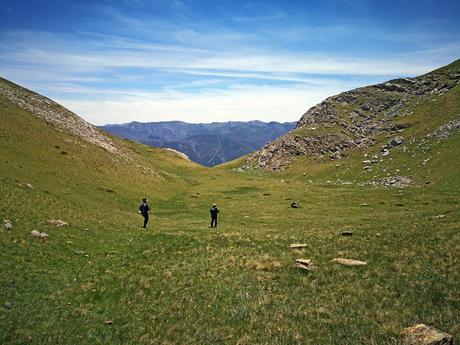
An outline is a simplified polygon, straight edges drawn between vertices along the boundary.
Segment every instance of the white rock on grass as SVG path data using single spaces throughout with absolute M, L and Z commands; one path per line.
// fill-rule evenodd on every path
M 308 246 L 306 245 L 308 244 L 300 244 L 294 243 L 296 244 L 292 244 L 288 247 L 291 249 L 302 249 Z
M 31 232 L 31 236 L 35 238 L 39 238 L 44 239 L 46 240 L 49 236 L 49 235 L 43 232 L 44 233 L 40 233 L 40 232 L 36 230 L 32 230 Z
M 341 258 L 335 258 L 331 261 L 347 266 L 360 266 L 367 265 L 367 262 L 362 261 L 353 259 Z
M 295 267 L 301 269 L 311 271 L 315 270 L 315 266 L 311 259 L 296 259 L 295 262 Z
M 49 219 L 47 222 L 51 224 L 56 225 L 58 227 L 68 226 L 68 223 L 59 219 Z
M 31 232 L 31 236 L 36 238 L 40 238 L 41 237 L 41 233 L 40 232 L 36 230 L 32 230 Z
M 4 228 L 10 230 L 8 229 L 12 229 L 12 224 L 10 220 L 6 219 L 4 219 L 3 222 L 3 226 Z
M 418 324 L 412 327 L 405 328 L 402 333 L 404 345 L 453 345 L 453 337 L 449 334 L 441 331 L 433 327 L 428 326 L 424 324 Z

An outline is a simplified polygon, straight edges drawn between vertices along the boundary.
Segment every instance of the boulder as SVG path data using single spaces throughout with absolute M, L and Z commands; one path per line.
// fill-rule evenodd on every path
M 428 326 L 424 324 L 418 324 L 412 327 L 405 328 L 402 333 L 404 345 L 453 345 L 453 339 L 452 335 L 443 332 L 433 327 Z
M 291 208 L 300 208 L 300 206 L 298 202 L 295 202 L 291 203 Z
M 353 259 L 341 258 L 335 258 L 331 261 L 347 266 L 360 266 L 367 265 L 367 262 L 357 260 Z
M 353 232 L 351 231 L 345 230 L 347 231 L 342 231 L 342 236 L 352 236 L 353 234 Z
M 312 261 L 313 260 L 307 259 L 296 259 L 295 262 L 295 267 L 301 269 L 310 271 L 315 270 L 315 266 Z

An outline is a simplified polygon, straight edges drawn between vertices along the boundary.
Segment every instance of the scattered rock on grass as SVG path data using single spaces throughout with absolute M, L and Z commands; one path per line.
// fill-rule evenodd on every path
M 68 223 L 59 219 L 49 219 L 47 222 L 51 224 L 56 225 L 58 227 L 68 226 Z
M 353 232 L 348 230 L 344 231 L 342 231 L 342 236 L 352 236 L 353 234 Z
M 300 208 L 300 206 L 298 202 L 295 202 L 291 203 L 291 208 Z
M 40 232 L 36 230 L 32 230 L 31 232 L 31 236 L 35 238 L 39 238 L 44 239 L 46 240 L 49 236 L 49 235 L 43 232 L 44 233 L 40 233 Z
M 404 142 L 404 138 L 402 137 L 396 137 L 392 139 L 391 139 L 387 144 L 382 147 L 382 151 L 384 151 L 388 149 L 390 149 L 403 143 Z
M 362 261 L 353 259 L 341 258 L 335 258 L 331 261 L 347 266 L 360 266 L 367 265 L 367 262 Z
M 296 259 L 295 262 L 295 267 L 301 269 L 307 270 L 310 271 L 315 270 L 315 266 L 312 261 L 313 260 L 307 259 Z
M 31 189 L 33 189 L 33 187 L 30 183 L 26 183 L 26 186 Z
M 434 216 L 431 218 L 436 219 L 440 219 L 445 218 L 445 215 L 441 214 L 441 215 Z
M 113 321 L 111 320 L 106 320 L 104 323 L 107 325 L 112 325 L 113 323 Z
M 12 224 L 10 220 L 6 219 L 4 219 L 3 222 L 3 227 L 6 229 L 12 229 Z
M 404 345 L 453 345 L 453 339 L 452 335 L 443 332 L 433 327 L 428 326 L 424 324 L 418 324 L 412 327 L 405 328 L 402 333 Z
M 32 230 L 31 232 L 31 236 L 34 237 L 38 238 L 42 235 L 41 234 L 40 232 L 36 230 Z
M 388 176 L 390 177 L 379 178 L 381 179 L 366 182 L 362 182 L 357 185 L 375 185 L 373 186 L 382 185 L 386 187 L 403 188 L 404 188 L 408 187 L 413 184 L 413 182 L 409 177 L 399 176 Z
M 288 247 L 291 249 L 302 249 L 308 246 L 306 245 L 308 244 L 292 244 Z

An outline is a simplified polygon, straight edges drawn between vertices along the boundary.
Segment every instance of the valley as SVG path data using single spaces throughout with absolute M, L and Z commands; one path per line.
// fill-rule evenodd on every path
M 134 122 L 123 124 L 101 126 L 100 128 L 112 134 L 151 146 L 174 149 L 185 154 L 193 161 L 206 166 L 215 166 L 236 159 L 259 149 L 266 144 L 291 130 L 295 127 L 295 123 L 287 123 L 253 121 L 243 122 L 236 121 L 216 123 L 192 124 L 179 121 L 171 121 L 169 122 L 156 122 L 144 123 Z
M 13 227 L 0 229 L 0 330 L 0 343 L 6 344 L 400 344 L 403 329 L 424 322 L 452 335 L 455 343 L 460 342 L 460 251 L 460 135 L 458 121 L 460 114 L 460 86 L 456 77 L 454 82 L 441 91 L 412 97 L 387 119 L 382 113 L 381 127 L 373 127 L 370 109 L 359 113 L 369 132 L 350 131 L 352 120 L 339 122 L 332 112 L 308 112 L 296 129 L 251 155 L 208 169 L 173 152 L 139 144 L 101 132 L 52 101 L 2 79 L 0 83 L 0 178 L 1 220 L 9 220 Z M 149 230 L 141 230 L 142 218 L 136 211 L 144 195 L 153 207 Z M 209 229 L 209 207 L 215 202 L 220 210 L 219 227 Z M 316 269 L 308 272 L 294 267 L 294 259 L 311 259 Z M 368 265 L 348 267 L 333 261 L 334 257 L 362 260 Z M 460 74 L 460 64 L 458 60 L 443 70 L 450 77 Z M 59 218 L 69 224 L 60 228 L 47 222 Z M 49 235 L 45 239 L 31 237 L 32 229 Z M 305 243 L 304 249 L 292 250 L 290 244 Z M 357 110 L 343 104 L 345 116 Z M 352 236 L 342 236 L 343 231 L 352 231 Z M 301 207 L 290 208 L 295 201 Z

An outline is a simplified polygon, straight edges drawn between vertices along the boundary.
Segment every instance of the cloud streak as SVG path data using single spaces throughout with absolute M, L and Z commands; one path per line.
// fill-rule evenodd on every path
M 297 121 L 307 108 L 319 102 L 326 97 L 338 92 L 337 88 L 323 89 L 316 89 L 301 87 L 246 86 L 241 86 L 225 90 L 208 90 L 199 94 L 191 94 L 174 91 L 154 93 L 134 93 L 121 97 L 104 100 L 89 100 L 71 101 L 64 99 L 57 100 L 85 118 L 94 119 L 94 123 L 98 125 L 109 123 L 121 123 L 134 119 L 142 122 L 179 120 L 196 123 L 203 122 L 238 120 L 245 121 L 255 119 L 266 121 Z
M 422 73 L 437 66 L 427 58 L 428 50 L 420 54 L 420 59 L 414 61 L 414 52 L 409 60 L 403 53 L 390 58 L 382 59 L 336 57 L 332 58 L 322 54 L 278 53 L 259 51 L 247 51 L 242 54 L 238 51 L 201 49 L 192 48 L 187 46 L 150 44 L 121 38 L 104 36 L 100 39 L 79 42 L 77 37 L 55 35 L 21 32 L 6 34 L 0 41 L 3 46 L 7 47 L 0 56 L 0 60 L 6 64 L 13 62 L 29 65 L 56 66 L 70 71 L 81 72 L 117 68 L 150 68 L 174 70 L 179 72 L 189 70 L 196 74 L 202 71 L 204 76 L 212 71 L 246 72 L 245 78 L 250 78 L 253 72 L 255 78 L 260 79 L 260 73 L 267 73 L 266 78 L 271 79 L 270 73 L 313 74 L 370 75 L 412 75 Z M 460 51 L 459 45 L 454 45 L 449 49 L 454 53 Z M 79 46 L 78 51 L 73 46 Z

